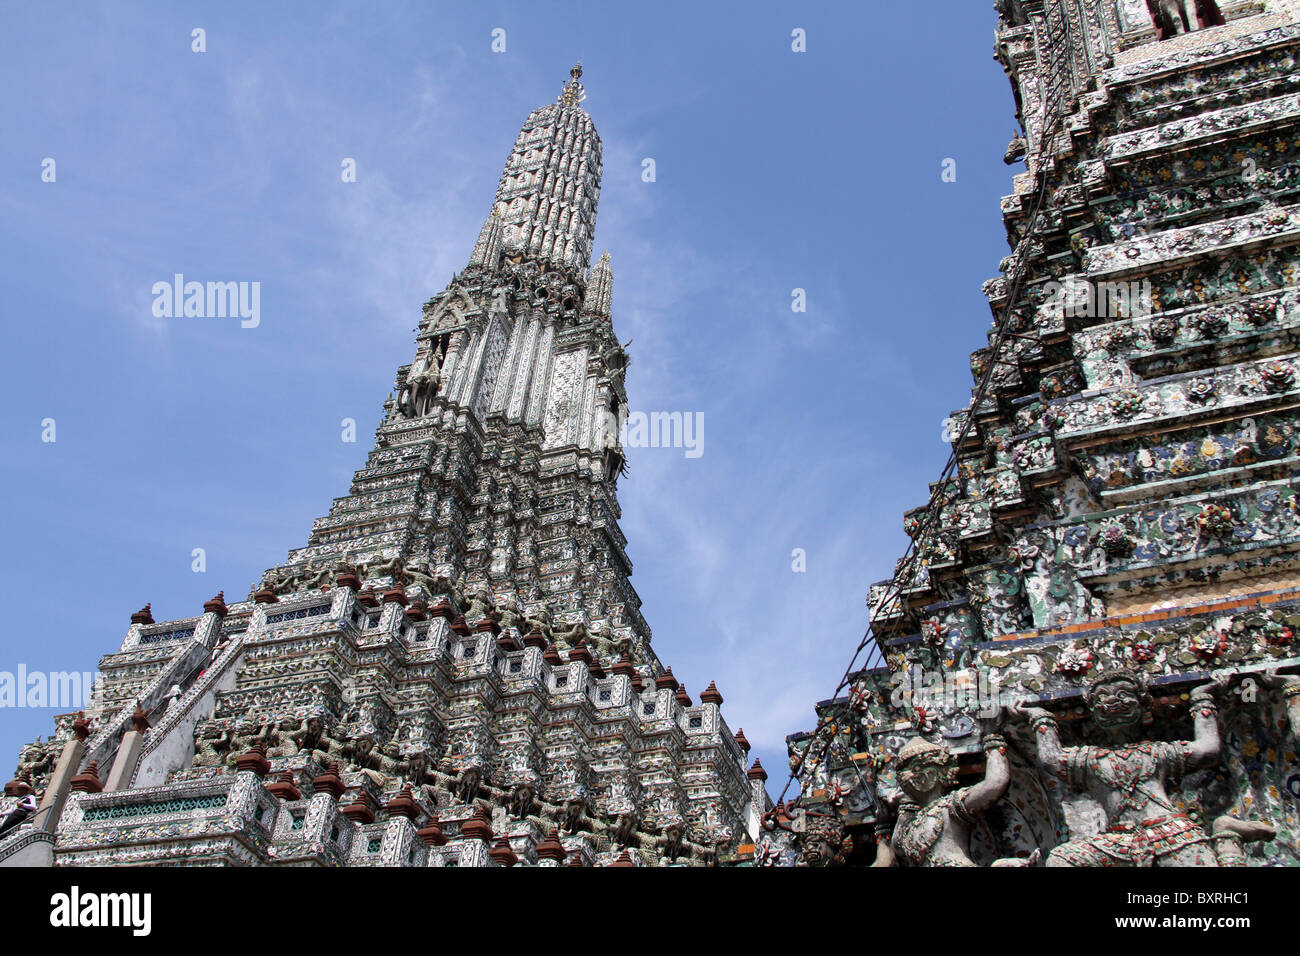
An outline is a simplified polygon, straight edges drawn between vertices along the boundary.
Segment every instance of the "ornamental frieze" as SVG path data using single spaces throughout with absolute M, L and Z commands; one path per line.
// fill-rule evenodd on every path
M 1293 150 L 1279 165 L 1261 167 L 1252 150 L 1236 147 L 1231 155 L 1218 160 L 1210 153 L 1209 162 L 1201 158 L 1185 162 L 1199 176 L 1217 174 L 1218 178 L 1206 179 L 1171 188 L 1152 185 L 1139 195 L 1128 191 L 1123 197 L 1094 203 L 1093 216 L 1104 240 L 1117 241 L 1151 235 L 1159 230 L 1217 213 L 1226 208 L 1262 205 L 1284 195 L 1292 195 L 1300 185 L 1300 165 Z M 1248 181 L 1242 176 L 1248 159 L 1254 163 L 1253 178 Z
M 1227 422 L 1169 433 L 1153 433 L 1076 451 L 1072 454 L 1093 494 L 1130 497 L 1144 490 L 1141 486 L 1157 482 L 1182 481 L 1219 471 L 1290 461 L 1300 450 L 1300 424 L 1295 411 L 1258 415 Z
M 1243 336 L 1257 336 L 1261 330 L 1289 330 L 1300 326 L 1300 293 L 1293 289 L 1285 292 L 1260 295 L 1225 305 L 1163 313 L 1096 326 L 1074 333 L 1075 349 L 1089 388 L 1097 389 L 1131 382 L 1134 365 L 1146 369 L 1148 354 L 1178 350 L 1180 355 L 1188 346 L 1204 346 Z M 1255 346 L 1255 339 L 1240 343 L 1243 352 Z
M 1102 75 L 1104 84 L 1109 87 L 1128 85 L 1145 87 L 1160 82 L 1164 73 L 1173 81 L 1190 69 L 1201 69 L 1199 65 L 1247 53 L 1259 48 L 1280 45 L 1300 38 L 1300 24 L 1286 24 L 1210 43 L 1144 57 L 1139 61 L 1120 65 L 1107 70 Z M 1213 68 L 1216 76 L 1223 68 L 1223 64 L 1215 62 Z
M 1069 641 L 1035 638 L 994 643 L 978 649 L 977 664 L 989 682 L 1012 694 L 1068 696 L 1099 673 L 1128 669 L 1140 670 L 1150 678 L 1199 675 L 1231 666 L 1235 673 L 1263 675 L 1273 669 L 1300 664 L 1300 646 L 1294 638 L 1300 630 L 1300 617 L 1293 608 L 1198 616 L 1162 624 L 1147 623 L 1102 628 Z
M 1083 434 L 1095 435 L 1124 430 L 1138 424 L 1150 425 L 1157 420 L 1195 413 L 1251 408 L 1262 410 L 1297 391 L 1297 360 L 1293 357 L 1261 360 L 1209 370 L 1203 373 L 1186 373 L 1150 383 L 1138 383 L 1128 388 L 1115 388 L 1067 401 L 1063 407 L 1063 419 L 1057 430 L 1057 440 L 1068 442 Z
M 1300 94 L 1288 94 L 1274 99 L 1205 113 L 1189 119 L 1168 122 L 1157 127 L 1112 137 L 1101 144 L 1099 152 L 1111 161 L 1133 158 L 1142 154 L 1168 150 L 1171 146 L 1186 147 L 1197 141 L 1252 130 L 1252 128 L 1293 120 L 1300 116 Z
M 1267 239 L 1293 243 L 1300 239 L 1300 207 L 1276 207 L 1258 213 L 1191 227 L 1170 230 L 1131 241 L 1089 248 L 1084 255 L 1085 271 L 1092 277 L 1129 271 L 1156 263 L 1172 262 L 1212 251 L 1220 253 L 1230 248 Z
M 1137 574 L 1169 574 L 1177 564 L 1196 566 L 1233 554 L 1242 564 L 1248 560 L 1246 552 L 1258 551 L 1261 557 L 1278 550 L 1295 551 L 1300 544 L 1300 499 L 1289 481 L 1277 481 L 1235 491 L 1224 491 L 1088 515 L 1083 518 L 1036 527 L 1020 537 L 1017 547 L 1033 564 L 1026 572 L 1026 585 L 1037 628 L 1057 626 L 1104 615 L 1104 602 L 1092 591 L 1103 582 Z
M 1222 188 L 1234 178 L 1247 186 L 1249 201 L 1263 204 L 1268 201 L 1270 188 L 1276 186 L 1281 192 L 1294 177 L 1294 165 L 1300 157 L 1300 132 L 1293 127 L 1284 130 L 1268 129 L 1254 131 L 1253 135 L 1226 141 L 1207 141 L 1172 158 L 1160 153 L 1108 169 L 1099 161 L 1086 169 L 1090 191 L 1095 192 L 1109 179 L 1109 197 L 1095 197 L 1103 212 L 1111 208 L 1121 209 L 1131 200 L 1154 197 L 1157 205 L 1164 196 L 1173 204 L 1182 196 L 1194 197 L 1194 204 L 1183 212 L 1193 211 L 1212 196 L 1216 184 Z M 1230 204 L 1210 211 L 1216 217 L 1241 210 Z M 1206 212 L 1196 218 L 1206 218 Z
M 1185 108 L 1187 103 L 1206 96 L 1213 96 L 1219 105 L 1236 106 L 1283 91 L 1300 64 L 1294 48 L 1283 48 L 1262 51 L 1255 49 L 1252 56 L 1210 69 L 1194 69 L 1175 72 L 1142 84 L 1119 83 L 1106 87 L 1106 96 L 1099 95 L 1087 104 L 1093 126 L 1103 136 L 1167 122 Z M 1295 27 L 1288 27 L 1278 32 L 1294 34 Z M 1122 108 L 1106 109 L 1112 104 L 1122 104 Z

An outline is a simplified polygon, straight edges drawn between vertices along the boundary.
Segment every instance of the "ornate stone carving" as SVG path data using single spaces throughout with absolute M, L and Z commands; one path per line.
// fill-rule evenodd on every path
M 1219 759 L 1221 746 L 1212 684 L 1194 690 L 1191 700 L 1195 732 L 1194 740 L 1171 743 L 1138 739 L 1148 698 L 1145 678 L 1137 672 L 1115 671 L 1098 676 L 1089 686 L 1085 699 L 1092 720 L 1107 742 L 1098 746 L 1062 747 L 1054 718 L 1042 708 L 1020 706 L 1017 711 L 1030 721 L 1037 740 L 1038 763 L 1073 787 L 1091 792 L 1105 811 L 1107 828 L 1095 837 L 1071 840 L 1050 851 L 1047 866 L 1220 866 L 1214 843 L 1223 842 L 1228 864 L 1241 861 L 1240 842 L 1273 839 L 1272 826 L 1220 818 L 1210 835 L 1174 804 L 1167 790 L 1168 781 Z
M 969 855 L 970 832 L 978 823 L 978 818 L 1006 792 L 1010 779 L 1005 753 L 1006 743 L 998 734 L 985 734 L 986 773 L 981 783 L 955 790 L 957 762 L 947 747 L 918 737 L 905 746 L 899 756 L 898 779 L 907 797 L 899 807 L 892 835 L 888 841 L 880 843 L 875 866 L 888 866 L 896 859 L 910 866 L 975 866 Z M 995 866 L 1035 865 L 1039 859 L 1035 856 L 1027 860 L 1011 859 L 996 861 Z

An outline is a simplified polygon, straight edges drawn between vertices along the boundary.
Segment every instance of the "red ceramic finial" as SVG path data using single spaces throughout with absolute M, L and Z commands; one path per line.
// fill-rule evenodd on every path
M 502 835 L 494 846 L 489 852 L 489 856 L 500 866 L 511 867 L 518 863 L 518 857 L 513 851 L 508 837 Z
M 427 823 L 416 832 L 428 846 L 441 846 L 447 844 L 447 838 L 441 828 L 438 816 L 435 812 L 430 817 Z
M 97 761 L 91 761 L 81 773 L 73 777 L 70 783 L 70 789 L 74 792 L 99 793 L 103 788 L 98 775 L 98 766 Z
M 663 674 L 656 678 L 655 685 L 657 689 L 668 689 L 676 691 L 679 685 L 678 681 L 674 676 L 670 665 Z
M 293 772 L 285 769 L 277 780 L 267 786 L 267 790 L 274 796 L 286 802 L 301 800 L 301 793 L 296 784 Z
M 552 860 L 558 864 L 563 862 L 567 854 L 559 839 L 558 828 L 553 828 L 549 836 L 536 846 L 536 851 L 537 858 Z
M 3 793 L 7 797 L 16 797 L 20 798 L 34 792 L 34 789 L 31 784 L 29 775 L 25 774 L 21 777 L 15 778 L 4 785 Z
M 346 787 L 338 775 L 338 764 L 331 762 L 326 765 L 325 771 L 312 780 L 313 791 L 317 793 L 326 793 L 332 795 L 335 800 L 342 796 Z
M 375 816 L 373 807 L 369 797 L 365 790 L 361 789 L 357 793 L 353 802 L 341 810 L 342 814 L 357 823 L 363 825 L 367 825 L 374 822 Z
M 477 839 L 487 843 L 491 842 L 494 834 L 490 824 L 488 814 L 483 808 L 479 807 L 472 818 L 461 825 L 461 835 L 468 839 Z
M 254 745 L 247 751 L 236 758 L 236 770 L 242 772 L 247 771 L 252 772 L 260 778 L 265 776 L 270 770 L 270 764 L 266 757 L 266 746 L 262 742 Z
M 413 821 L 418 814 L 418 807 L 415 803 L 410 785 L 403 787 L 395 796 L 386 803 L 384 808 L 390 816 L 402 816 Z
M 216 613 L 218 617 L 223 618 L 228 615 L 228 608 L 224 600 L 224 591 L 220 591 L 215 597 L 204 603 L 203 607 L 205 613 Z

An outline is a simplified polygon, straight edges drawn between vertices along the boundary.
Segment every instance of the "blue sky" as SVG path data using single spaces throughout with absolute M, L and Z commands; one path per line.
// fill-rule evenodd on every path
M 0 670 L 87 670 L 122 641 L 130 613 L 151 600 L 157 619 L 191 616 L 220 588 L 234 599 L 305 537 L 364 460 L 396 367 L 410 360 L 420 307 L 465 264 L 524 116 L 555 97 L 577 57 L 606 153 L 595 248 L 613 256 L 615 331 L 631 344 L 630 408 L 703 412 L 706 453 L 692 460 L 673 449 L 633 449 L 620 493 L 634 576 L 659 655 L 696 695 L 715 679 L 732 729 L 743 726 L 779 791 L 785 774 L 784 735 L 810 727 L 813 702 L 829 696 L 866 625 L 866 587 L 888 575 L 905 546 L 901 512 L 923 502 L 946 457 L 941 420 L 970 397 L 969 353 L 982 344 L 991 316 L 979 287 L 1007 252 L 997 200 L 1012 189 L 1001 155 L 1014 129 L 1011 91 L 992 53 L 992 0 L 921 3 L 511 3 L 7 4 L 0 14 L 0 282 L 7 347 L 0 420 L 2 522 Z M 261 326 L 244 330 L 235 319 L 155 319 L 151 286 L 179 272 L 196 279 L 261 282 Z M 53 710 L 0 709 L 0 773 L 7 778 L 21 744 L 51 730 Z M 358 182 L 341 182 L 343 158 L 357 159 Z M 339 440 L 345 417 L 358 421 L 357 443 Z M 807 53 L 791 51 L 792 29 L 806 30 Z M 806 289 L 807 312 L 791 311 L 792 289 Z M 940 181 L 944 159 L 957 160 L 957 182 Z M 206 30 L 206 53 L 191 52 L 193 28 Z M 191 551 L 206 549 L 207 572 L 193 573 Z M 792 572 L 792 549 L 806 550 L 807 572 Z M 506 29 L 506 53 L 490 51 L 496 27 Z M 44 158 L 56 160 L 56 182 L 41 182 Z M 56 442 L 41 441 L 45 418 L 56 420 Z M 656 182 L 641 179 L 645 157 L 656 160 Z

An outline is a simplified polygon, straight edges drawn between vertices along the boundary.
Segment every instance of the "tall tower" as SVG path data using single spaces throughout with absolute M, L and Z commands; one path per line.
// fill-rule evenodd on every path
M 627 356 L 615 337 L 611 317 L 613 275 L 608 253 L 590 265 L 601 176 L 601 143 L 583 101 L 580 66 L 557 100 L 529 114 L 506 161 L 493 205 L 466 268 L 424 306 L 413 363 L 400 367 L 370 459 L 326 517 L 315 523 L 307 545 L 269 573 L 264 583 L 275 591 L 311 580 L 342 562 L 382 577 L 434 585 L 424 577 L 445 578 L 467 595 L 482 593 L 525 614 L 549 615 L 555 625 L 582 626 L 605 655 L 617 644 L 633 662 L 650 663 L 649 631 L 641 615 L 621 532 L 616 489 L 623 463 L 618 424 L 625 415 Z
M 765 805 L 761 768 L 746 772 L 747 741 L 721 718 L 722 696 L 712 683 L 695 700 L 656 656 L 632 585 L 615 490 L 624 464 L 618 425 L 625 414 L 627 355 L 613 334 L 611 258 L 591 259 L 602 168 L 601 148 L 575 67 L 557 100 L 529 114 L 507 159 L 493 205 L 464 270 L 423 308 L 413 361 L 399 368 L 368 461 L 302 546 L 265 574 L 244 601 L 229 604 L 218 594 L 196 618 L 157 624 L 148 606 L 136 614 L 119 652 L 104 658 L 89 711 L 60 718 L 54 739 L 26 748 L 5 798 L 39 797 L 44 814 L 0 843 L 0 861 L 77 863 L 184 862 L 424 865 L 672 865 L 708 863 L 746 841 Z
M 1300 863 L 1294 807 L 1300 679 L 1287 677 L 1300 662 L 1300 488 L 1295 478 L 1300 390 L 1300 103 L 1294 87 L 1300 48 L 1300 4 L 1288 0 L 999 0 L 996 56 L 1009 74 L 1021 129 L 1006 158 L 1028 164 L 1001 205 L 1011 251 L 984 289 L 994 320 L 972 361 L 972 399 L 952 416 L 953 457 L 924 504 L 903 516 L 911 547 L 890 578 L 869 589 L 870 628 L 887 666 L 851 674 L 819 711 L 818 730 L 788 738 L 803 796 L 779 816 L 805 825 L 776 828 L 759 856 L 791 862 L 871 862 L 883 851 L 913 864 L 937 861 L 915 827 L 920 810 L 904 778 L 944 764 L 968 782 L 1001 777 L 1002 794 L 983 824 L 968 813 L 970 863 L 1041 856 L 1054 862 L 1135 863 L 1143 840 L 1182 864 L 1215 841 L 1220 860 L 1244 858 L 1230 843 L 1244 819 L 1273 825 L 1279 836 L 1248 848 L 1251 863 Z M 1188 763 L 1149 768 L 1087 748 L 1121 736 L 1151 754 L 1197 735 Z M 1127 694 L 1151 724 L 1120 728 L 1101 706 Z M 1089 759 L 1132 775 L 1129 795 L 1098 802 L 1113 783 Z M 1040 740 L 1062 745 L 1059 781 Z M 999 735 L 991 723 L 1011 703 L 1030 710 L 1007 713 Z M 1203 688 L 1212 674 L 1223 676 L 1226 688 Z

